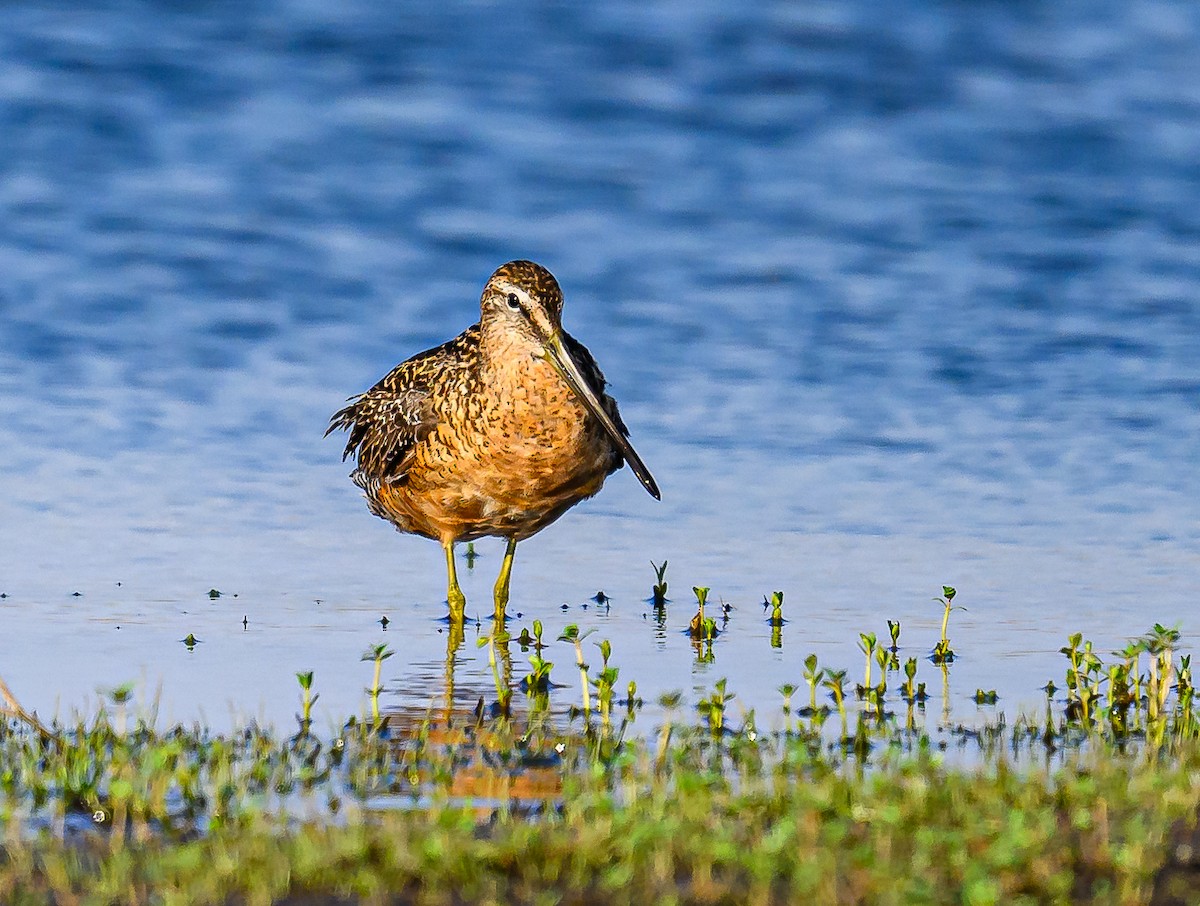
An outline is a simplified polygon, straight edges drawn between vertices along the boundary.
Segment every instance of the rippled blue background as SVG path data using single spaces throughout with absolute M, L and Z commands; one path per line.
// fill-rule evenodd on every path
M 361 707 L 360 652 L 379 639 L 395 646 L 390 695 L 424 702 L 444 670 L 444 578 L 436 545 L 397 535 L 365 512 L 324 429 L 329 413 L 404 357 L 452 336 L 476 318 L 479 288 L 501 261 L 531 256 L 554 270 L 566 292 L 565 325 L 596 354 L 665 499 L 655 505 L 628 472 L 518 553 L 513 609 L 555 628 L 577 619 L 614 640 L 615 661 L 646 690 L 705 688 L 726 675 L 747 706 L 767 707 L 813 649 L 833 666 L 857 665 L 856 634 L 902 618 L 908 653 L 923 654 L 936 636 L 940 584 L 955 584 L 970 612 L 954 616 L 956 710 L 977 686 L 1000 688 L 1003 706 L 1036 699 L 1068 631 L 1087 629 L 1105 649 L 1158 620 L 1195 630 L 1200 527 L 1200 11 L 1174 2 L 401 4 L 278 2 L 7 4 L 0 39 L 0 592 L 0 671 L 39 709 L 73 707 L 95 688 L 137 678 L 181 717 L 250 713 L 290 720 L 295 670 L 314 668 L 330 716 Z M 699 664 L 683 636 L 694 583 L 738 607 L 712 664 Z M 677 604 L 657 631 L 642 600 L 663 557 Z M 773 651 L 756 601 L 777 588 L 787 591 L 785 646 Z M 484 543 L 467 592 L 485 617 L 499 550 Z M 489 684 L 469 636 L 457 669 L 468 690 Z M 600 587 L 615 598 L 609 614 L 579 608 Z M 176 641 L 191 631 L 206 641 L 189 656 Z

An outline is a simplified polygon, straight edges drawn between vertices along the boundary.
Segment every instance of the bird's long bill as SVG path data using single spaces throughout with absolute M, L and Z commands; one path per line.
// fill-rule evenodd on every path
M 583 377 L 577 365 L 562 343 L 561 337 L 556 334 L 544 343 L 545 358 L 555 369 L 576 396 L 599 422 L 618 448 L 645 489 L 656 499 L 661 499 L 660 491 L 652 475 L 630 443 L 613 421 Z

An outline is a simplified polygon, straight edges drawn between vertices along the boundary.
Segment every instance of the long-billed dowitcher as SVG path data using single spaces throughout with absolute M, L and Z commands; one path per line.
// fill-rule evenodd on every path
M 615 401 L 604 392 L 606 381 L 588 350 L 561 327 L 562 293 L 554 275 L 536 263 L 518 259 L 495 270 L 481 294 L 480 321 L 449 342 L 409 358 L 335 414 L 325 435 L 336 429 L 350 430 L 343 460 L 356 453 L 357 467 L 351 477 L 365 494 L 370 511 L 404 531 L 439 540 L 446 555 L 450 615 L 461 620 L 466 602 L 455 575 L 454 543 L 487 536 L 505 537 L 507 545 L 494 592 L 496 610 L 502 613 L 508 601 L 511 570 L 516 544 L 552 523 L 573 505 L 599 492 L 605 478 L 627 461 L 647 491 L 659 500 L 659 488 L 630 442 Z

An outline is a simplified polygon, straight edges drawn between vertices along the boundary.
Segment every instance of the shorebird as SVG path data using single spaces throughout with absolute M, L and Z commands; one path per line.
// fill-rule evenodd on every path
M 562 292 L 552 273 L 532 261 L 514 260 L 495 270 L 482 291 L 479 321 L 447 343 L 411 357 L 332 416 L 326 435 L 339 428 L 350 432 L 342 458 L 357 457 L 352 479 L 364 492 L 369 510 L 401 530 L 437 540 L 444 549 L 448 580 L 447 599 L 452 620 L 464 617 L 465 599 L 455 575 L 454 544 L 487 536 L 499 536 L 508 542 L 493 594 L 496 612 L 502 614 L 509 598 L 510 578 L 516 545 L 558 519 L 569 508 L 599 491 L 606 477 L 627 462 L 650 495 L 660 500 L 657 484 L 630 442 L 615 401 L 604 392 L 606 381 L 588 350 L 561 327 Z

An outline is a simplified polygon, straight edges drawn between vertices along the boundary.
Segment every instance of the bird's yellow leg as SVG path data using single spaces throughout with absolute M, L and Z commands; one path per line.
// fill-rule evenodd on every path
M 443 543 L 446 559 L 448 578 L 448 603 L 452 622 L 459 623 L 463 621 L 465 613 L 465 597 L 458 583 L 454 555 L 454 541 Z
M 511 537 L 508 541 L 500 572 L 494 588 L 494 595 L 495 613 L 497 617 L 503 617 L 509 599 L 510 579 L 512 567 L 517 541 Z

